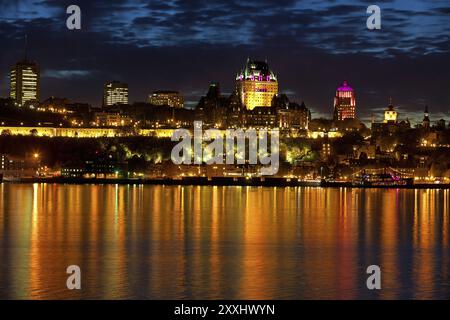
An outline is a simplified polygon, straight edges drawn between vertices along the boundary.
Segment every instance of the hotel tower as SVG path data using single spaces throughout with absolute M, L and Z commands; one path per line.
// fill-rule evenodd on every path
M 246 108 L 248 110 L 252 110 L 258 107 L 271 107 L 273 97 L 278 94 L 278 81 L 276 76 L 270 69 L 267 62 L 255 61 L 248 59 L 245 68 L 236 76 L 236 91 L 242 103 Z

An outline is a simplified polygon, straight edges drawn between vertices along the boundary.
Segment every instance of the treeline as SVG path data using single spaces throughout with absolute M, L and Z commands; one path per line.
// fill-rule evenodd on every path
M 77 165 L 85 163 L 85 161 L 103 158 L 113 159 L 117 161 L 126 161 L 130 159 L 141 159 L 147 162 L 154 162 L 168 160 L 174 143 L 167 139 L 148 137 L 116 138 L 100 138 L 86 139 L 35 137 L 31 136 L 0 136 L 0 154 L 6 154 L 13 157 L 22 158 L 32 157 L 35 153 L 39 154 L 42 164 L 51 167 L 55 167 L 67 165 Z

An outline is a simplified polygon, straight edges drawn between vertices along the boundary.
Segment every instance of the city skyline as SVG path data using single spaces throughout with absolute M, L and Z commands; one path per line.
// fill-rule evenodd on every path
M 273 97 L 279 97 L 284 94 L 291 98 L 291 101 L 295 102 L 290 95 L 278 89 L 278 77 L 269 66 L 266 61 L 258 61 L 248 57 L 244 68 L 237 74 L 234 92 L 239 97 L 244 107 L 248 110 L 252 110 L 256 107 L 269 107 L 271 99 L 263 98 L 264 102 L 259 106 L 253 102 L 251 106 L 246 105 L 247 99 L 243 93 L 242 80 L 247 80 L 249 86 L 246 90 L 255 91 L 255 95 L 266 95 L 269 93 L 265 87 L 265 82 L 272 83 L 276 86 L 270 90 L 274 93 Z M 336 89 L 331 115 L 326 113 L 320 114 L 311 109 L 309 109 L 316 119 L 332 119 L 335 121 L 340 121 L 346 118 L 355 118 L 367 124 L 371 122 L 377 121 L 386 117 L 385 113 L 386 107 L 382 107 L 376 110 L 377 113 L 372 113 L 369 118 L 361 117 L 358 113 L 360 107 L 357 101 L 354 88 L 349 85 L 349 81 L 343 80 Z M 180 99 L 184 101 L 183 93 L 177 91 L 163 90 L 157 90 L 152 93 L 148 94 L 146 101 L 134 101 L 128 100 L 129 92 L 128 83 L 113 80 L 108 81 L 104 84 L 102 94 L 103 96 L 101 104 L 91 104 L 95 108 L 105 108 L 117 105 L 131 105 L 134 103 L 140 103 L 147 102 L 157 105 L 164 105 L 159 102 L 153 103 L 155 95 L 172 93 L 180 96 L 175 99 Z M 402 120 L 406 120 L 419 125 L 422 123 L 423 112 L 417 112 L 417 117 L 411 117 L 409 113 L 400 113 L 401 105 L 394 105 L 392 95 L 387 106 L 396 109 L 395 113 L 397 118 L 403 116 Z M 28 58 L 27 51 L 24 58 L 16 63 L 11 67 L 12 72 L 23 64 L 27 69 L 30 64 L 34 68 L 40 69 L 39 63 Z M 7 96 L 14 100 L 21 106 L 23 104 L 13 97 L 15 90 L 15 80 L 10 72 L 9 81 L 9 92 Z M 41 77 L 39 70 L 36 79 L 38 86 L 34 93 L 38 98 L 41 97 L 40 91 Z M 201 98 L 199 101 L 187 108 L 193 110 L 199 108 L 201 103 Z M 346 116 L 341 115 L 340 108 L 349 109 Z M 262 84 L 265 89 L 258 91 L 258 88 L 253 86 L 258 83 Z M 435 118 L 433 122 L 437 123 L 442 120 L 445 120 L 446 114 L 441 118 Z M 255 77 L 253 73 L 267 73 L 267 75 Z M 232 97 L 234 93 L 224 93 L 224 96 L 228 96 Z M 52 95 L 47 98 L 50 99 L 56 97 L 56 95 Z M 424 105 L 428 113 L 429 105 Z M 73 102 L 80 103 L 76 98 Z M 62 99 L 67 99 L 67 97 L 57 97 Z M 38 102 L 42 103 L 44 100 L 39 99 Z M 351 98 L 351 101 L 347 101 L 346 98 Z M 434 113 L 435 116 L 439 116 L 439 113 Z M 175 107 L 169 103 L 168 106 Z M 346 94 L 351 94 L 351 96 L 346 96 Z M 300 103 L 304 104 L 303 99 Z M 343 103 L 342 107 L 338 106 Z M 33 94 L 30 90 L 29 94 Z
M 178 0 L 0 0 L 0 213 L 0 300 L 121 300 L 158 301 L 149 305 L 152 316 L 162 310 L 164 318 L 270 317 L 284 319 L 301 313 L 300 300 L 437 300 L 450 298 L 450 90 L 450 0 Z
M 266 1 L 258 7 L 251 3 L 240 6 L 233 2 L 222 4 L 216 1 L 205 3 L 199 1 L 188 7 L 176 1 L 165 4 L 161 2 L 120 1 L 113 6 L 100 1 L 93 4 L 83 1 L 79 3 L 81 10 L 90 13 L 83 16 L 82 30 L 76 32 L 65 29 L 65 3 L 21 1 L 14 5 L 2 3 L 0 39 L 7 49 L 0 63 L 0 70 L 3 80 L 0 84 L 0 94 L 6 97 L 8 89 L 7 71 L 23 52 L 24 35 L 29 34 L 29 57 L 38 61 L 42 69 L 42 97 L 54 95 L 98 105 L 102 98 L 102 87 L 105 82 L 115 79 L 128 83 L 130 87 L 130 101 L 146 101 L 149 93 L 161 89 L 178 90 L 186 97 L 186 106 L 193 107 L 211 82 L 220 82 L 224 93 L 231 93 L 234 87 L 233 74 L 237 73 L 248 56 L 263 60 L 267 59 L 280 78 L 280 92 L 286 93 L 296 101 L 305 101 L 317 117 L 332 115 L 332 93 L 338 84 L 347 78 L 358 93 L 359 117 L 367 122 L 373 114 L 381 114 L 392 96 L 400 114 L 408 113 L 410 119 L 420 121 L 425 105 L 429 105 L 436 119 L 449 117 L 450 96 L 444 92 L 450 80 L 450 65 L 448 61 L 448 7 L 444 1 L 392 1 L 379 3 L 382 9 L 383 27 L 379 33 L 365 30 L 367 2 L 361 1 L 351 4 L 346 1 L 322 4 L 312 1 L 299 5 L 294 1 L 286 1 L 276 6 L 274 2 Z M 200 29 L 190 16 L 197 17 L 203 14 L 206 20 Z M 251 12 L 255 15 L 255 21 L 239 20 L 241 16 Z M 118 11 L 122 14 L 115 24 L 106 17 L 119 18 Z M 230 32 L 233 27 L 244 32 Z M 225 31 L 218 35 L 218 29 Z

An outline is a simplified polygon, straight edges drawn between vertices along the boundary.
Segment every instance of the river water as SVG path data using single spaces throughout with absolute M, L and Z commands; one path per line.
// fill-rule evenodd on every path
M 0 299 L 413 299 L 450 298 L 450 209 L 449 190 L 402 190 L 299 188 L 151 186 L 25 184 L 1 184 L 0 189 Z M 66 268 L 75 264 L 81 268 L 82 290 L 72 292 L 66 288 Z M 378 265 L 381 269 L 382 290 L 367 290 L 367 266 Z

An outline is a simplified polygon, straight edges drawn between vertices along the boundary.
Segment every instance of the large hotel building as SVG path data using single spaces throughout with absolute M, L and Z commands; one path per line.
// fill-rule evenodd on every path
M 111 81 L 113 82 L 106 83 L 104 89 L 104 98 L 103 105 L 106 107 L 110 107 L 116 105 L 128 105 L 128 85 L 117 81 Z
M 348 83 L 347 81 L 344 81 L 342 85 L 337 89 L 336 94 L 334 101 L 334 121 L 342 121 L 346 119 L 352 119 L 356 118 L 356 102 L 355 93 L 352 87 Z
M 17 63 L 11 68 L 10 77 L 10 97 L 20 106 L 24 106 L 28 102 L 35 102 L 39 101 L 40 81 L 40 76 L 39 69 L 37 64 L 26 60 L 24 60 Z
M 273 97 L 278 94 L 278 81 L 276 76 L 270 69 L 267 62 L 255 61 L 248 59 L 246 65 L 239 75 L 236 76 L 236 91 L 242 103 L 246 108 L 248 110 L 252 110 L 258 107 L 271 107 Z

